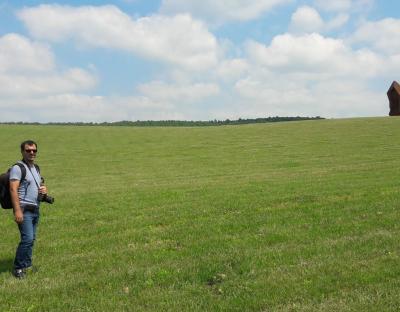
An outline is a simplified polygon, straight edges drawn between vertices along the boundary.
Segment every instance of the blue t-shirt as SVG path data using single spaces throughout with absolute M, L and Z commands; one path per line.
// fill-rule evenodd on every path
M 26 170 L 26 176 L 24 180 L 20 184 L 18 190 L 18 194 L 21 206 L 26 205 L 34 205 L 39 206 L 38 195 L 39 190 L 38 185 L 40 187 L 41 177 L 35 166 L 29 167 L 25 164 L 21 162 L 25 166 Z M 10 181 L 15 180 L 21 180 L 22 174 L 20 167 L 18 165 L 14 165 L 10 171 Z

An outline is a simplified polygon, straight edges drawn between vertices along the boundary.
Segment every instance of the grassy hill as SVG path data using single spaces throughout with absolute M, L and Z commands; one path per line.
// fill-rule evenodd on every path
M 39 145 L 38 160 L 50 192 L 56 199 L 54 206 L 42 204 L 40 226 L 34 254 L 39 271 L 20 282 L 9 274 L 19 236 L 10 211 L 0 211 L 0 311 L 398 311 L 400 304 L 400 211 L 399 207 L 400 119 L 394 117 L 332 120 L 198 128 L 162 128 L 42 126 L 0 126 L 0 167 L 3 171 L 19 158 L 19 143 L 28 138 L 36 139 Z

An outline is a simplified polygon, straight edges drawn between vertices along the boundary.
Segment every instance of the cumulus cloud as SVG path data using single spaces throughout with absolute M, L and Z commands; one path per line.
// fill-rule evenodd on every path
M 36 121 L 89 121 L 97 118 L 97 116 L 101 116 L 105 117 L 106 112 L 112 116 L 113 109 L 107 110 L 102 98 L 85 95 L 79 95 L 71 93 L 61 93 L 63 94 L 47 95 L 36 97 L 25 97 L 17 100 L 18 105 L 13 105 L 13 103 L 2 97 L 0 97 L 0 108 L 8 114 L 2 115 L 1 114 L 0 121 L 10 121 L 8 120 L 29 122 Z
M 400 19 L 388 18 L 373 22 L 365 22 L 359 27 L 351 38 L 352 42 L 362 43 L 366 43 L 377 50 L 383 52 L 387 54 L 400 54 L 400 35 L 398 30 L 400 29 Z
M 0 72 L 11 71 L 13 72 L 24 71 L 44 72 L 54 69 L 54 57 L 50 49 L 47 45 L 32 41 L 18 34 L 8 34 L 0 38 Z
M 290 31 L 293 33 L 301 34 L 304 33 L 311 33 L 315 32 L 317 33 L 330 31 L 341 27 L 346 24 L 349 19 L 349 15 L 344 13 L 340 13 L 328 21 L 324 21 L 319 13 L 314 7 L 307 6 L 300 7 L 293 13 L 289 27 Z
M 240 58 L 242 59 L 236 58 L 238 59 L 228 59 L 221 62 L 220 63 L 216 70 L 217 77 L 223 81 L 233 81 L 240 78 L 243 74 L 245 74 L 249 67 L 247 60 Z
M 324 22 L 318 12 L 314 8 L 307 6 L 302 7 L 298 8 L 291 18 L 291 22 L 290 27 L 291 31 L 300 33 L 305 32 L 318 32 L 322 30 L 324 25 Z
M 134 20 L 116 7 L 112 5 L 96 7 L 91 6 L 75 7 L 56 5 L 42 5 L 37 7 L 23 9 L 18 14 L 19 18 L 24 22 L 33 37 L 52 42 L 59 42 L 67 40 L 72 40 L 81 45 L 111 49 L 116 49 L 128 51 L 144 57 L 182 66 L 189 69 L 200 70 L 209 68 L 217 63 L 218 45 L 215 38 L 200 21 L 196 21 L 189 14 L 183 14 L 170 17 L 155 15 Z
M 276 115 L 281 116 L 289 115 L 312 116 L 318 115 L 332 117 L 371 116 L 384 115 L 387 108 L 381 104 L 386 101 L 384 94 L 377 94 L 369 90 L 368 85 L 352 80 L 326 80 L 311 84 L 306 80 L 292 78 L 289 82 L 287 76 L 274 73 L 269 79 L 261 79 L 258 77 L 251 77 L 239 81 L 236 85 L 236 91 L 247 105 L 246 110 L 249 115 L 258 115 L 262 114 L 270 116 Z
M 0 98 L 0 108 L 7 113 L 0 116 L 0 121 L 7 121 L 11 120 L 28 122 L 37 121 L 70 122 L 74 121 L 83 122 L 94 122 L 111 121 L 145 119 L 152 119 L 151 114 L 162 116 L 163 114 L 168 115 L 169 111 L 167 107 L 151 101 L 144 97 L 108 97 L 69 93 L 61 93 L 59 94 L 50 95 L 39 97 L 27 97 L 18 99 L 18 106 L 14 105 L 8 100 L 4 98 Z M 29 112 L 29 114 L 21 114 L 21 108 L 23 112 Z
M 48 95 L 51 94 L 55 94 L 67 92 L 74 92 L 88 90 L 94 87 L 97 82 L 96 78 L 87 72 L 81 69 L 76 68 L 74 69 L 70 69 L 63 73 L 54 72 L 46 74 L 0 74 L 0 96 L 16 97 Z
M 352 2 L 356 2 L 353 0 L 337 0 L 333 1 L 319 0 L 315 0 L 315 5 L 320 8 L 327 11 L 347 11 L 351 8 L 352 4 Z
M 257 42 L 251 41 L 247 44 L 247 50 L 250 58 L 255 62 L 270 69 L 277 69 L 289 72 L 306 73 L 310 74 L 315 73 L 318 79 L 325 77 L 334 75 L 338 77 L 348 75 L 359 77 L 371 76 L 376 74 L 381 65 L 381 61 L 379 57 L 370 51 L 366 50 L 353 51 L 347 47 L 343 41 L 339 39 L 327 38 L 315 33 L 299 36 L 295 36 L 291 34 L 285 34 L 277 36 L 273 39 L 270 45 L 266 46 Z
M 303 5 L 292 15 L 290 33 L 277 34 L 268 44 L 252 40 L 241 46 L 231 41 L 224 52 L 234 58 L 224 59 L 220 53 L 221 44 L 202 22 L 193 18 L 195 16 L 216 22 L 241 21 L 256 18 L 284 1 L 194 1 L 164 0 L 161 12 L 174 14 L 169 16 L 155 15 L 134 19 L 114 6 L 94 6 L 75 7 L 56 5 L 44 5 L 19 11 L 18 15 L 28 28 L 31 39 L 15 34 L 8 34 L 0 38 L 0 121 L 94 121 L 181 119 L 248 118 L 279 115 L 302 115 L 332 117 L 367 116 L 386 115 L 386 94 L 370 87 L 374 81 L 381 80 L 400 71 L 400 47 L 394 30 L 400 27 L 398 20 L 392 19 L 363 23 L 349 40 L 333 38 L 324 33 L 342 26 L 348 21 L 350 12 L 360 1 L 314 2 L 315 8 Z M 73 44 L 84 49 L 115 49 L 152 60 L 157 71 L 146 76 L 149 82 L 131 86 L 132 93 L 127 96 L 92 96 L 98 83 L 97 78 L 90 69 L 58 67 L 50 44 Z M 358 48 L 361 42 L 365 48 Z
M 26 97 L 11 101 L 5 97 L 0 97 L 0 109 L 5 113 L 0 115 L 0 121 L 18 121 L 31 122 L 35 121 L 44 122 L 48 121 L 57 122 L 96 122 L 130 120 L 182 120 L 193 119 L 199 112 L 193 113 L 196 107 L 189 106 L 185 103 L 160 101 L 143 96 L 138 95 L 134 96 L 92 96 L 83 94 L 69 93 L 62 93 L 38 97 Z
M 185 84 L 186 85 L 172 84 L 168 84 L 164 82 L 160 81 L 155 81 L 153 82 L 139 85 L 137 88 L 142 95 L 155 100 L 159 102 L 174 102 L 179 101 L 187 103 L 190 102 L 194 102 L 202 100 L 208 97 L 217 95 L 219 92 L 219 86 L 215 84 L 207 83 Z
M 325 29 L 328 31 L 333 30 L 339 28 L 343 26 L 349 21 L 350 17 L 348 14 L 344 13 L 340 13 L 330 20 L 325 24 Z
M 285 34 L 274 37 L 269 45 L 253 41 L 248 42 L 247 47 L 248 60 L 251 67 L 247 75 L 238 80 L 234 87 L 238 99 L 247 104 L 246 109 L 247 114 L 288 115 L 318 115 L 331 117 L 384 115 L 387 107 L 382 104 L 387 102 L 385 93 L 380 94 L 371 91 L 370 85 L 373 79 L 387 75 L 398 60 L 389 60 L 367 49 L 352 50 L 343 40 L 326 37 L 319 34 L 314 33 L 301 35 Z
M 60 92 L 73 92 L 91 89 L 97 84 L 97 78 L 87 71 L 79 68 L 74 68 L 68 69 L 60 73 L 56 67 L 53 53 L 48 46 L 31 40 L 18 34 L 8 34 L 0 38 L 0 97 L 4 97 L 8 99 L 15 97 L 19 99 L 25 96 L 39 96 L 51 94 L 56 94 Z
M 336 12 L 340 12 L 361 11 L 367 11 L 372 8 L 373 5 L 375 0 L 337 0 L 333 1 L 319 0 L 315 0 L 314 3 L 316 7 L 320 9 L 325 11 Z
M 202 19 L 214 22 L 215 23 L 222 23 L 228 21 L 245 21 L 255 19 L 261 16 L 261 15 L 277 6 L 291 2 L 291 0 L 238 0 L 234 1 L 228 0 L 221 0 L 217 1 L 213 0 L 162 0 L 161 13 L 173 14 L 185 12 Z

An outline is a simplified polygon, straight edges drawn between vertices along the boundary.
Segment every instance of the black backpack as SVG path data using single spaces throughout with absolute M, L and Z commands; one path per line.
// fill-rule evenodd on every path
M 0 203 L 2 208 L 5 209 L 9 209 L 13 208 L 9 188 L 9 182 L 10 172 L 11 168 L 10 167 L 6 173 L 0 174 Z M 15 165 L 19 166 L 21 170 L 21 178 L 20 182 L 21 182 L 25 179 L 26 175 L 26 167 L 20 162 L 19 162 L 15 164 Z M 35 167 L 38 173 L 40 173 L 40 170 L 38 165 L 34 164 Z

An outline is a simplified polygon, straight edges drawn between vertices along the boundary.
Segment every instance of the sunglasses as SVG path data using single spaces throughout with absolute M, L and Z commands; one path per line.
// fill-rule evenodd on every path
M 28 153 L 37 153 L 37 149 L 25 149 L 25 152 Z

